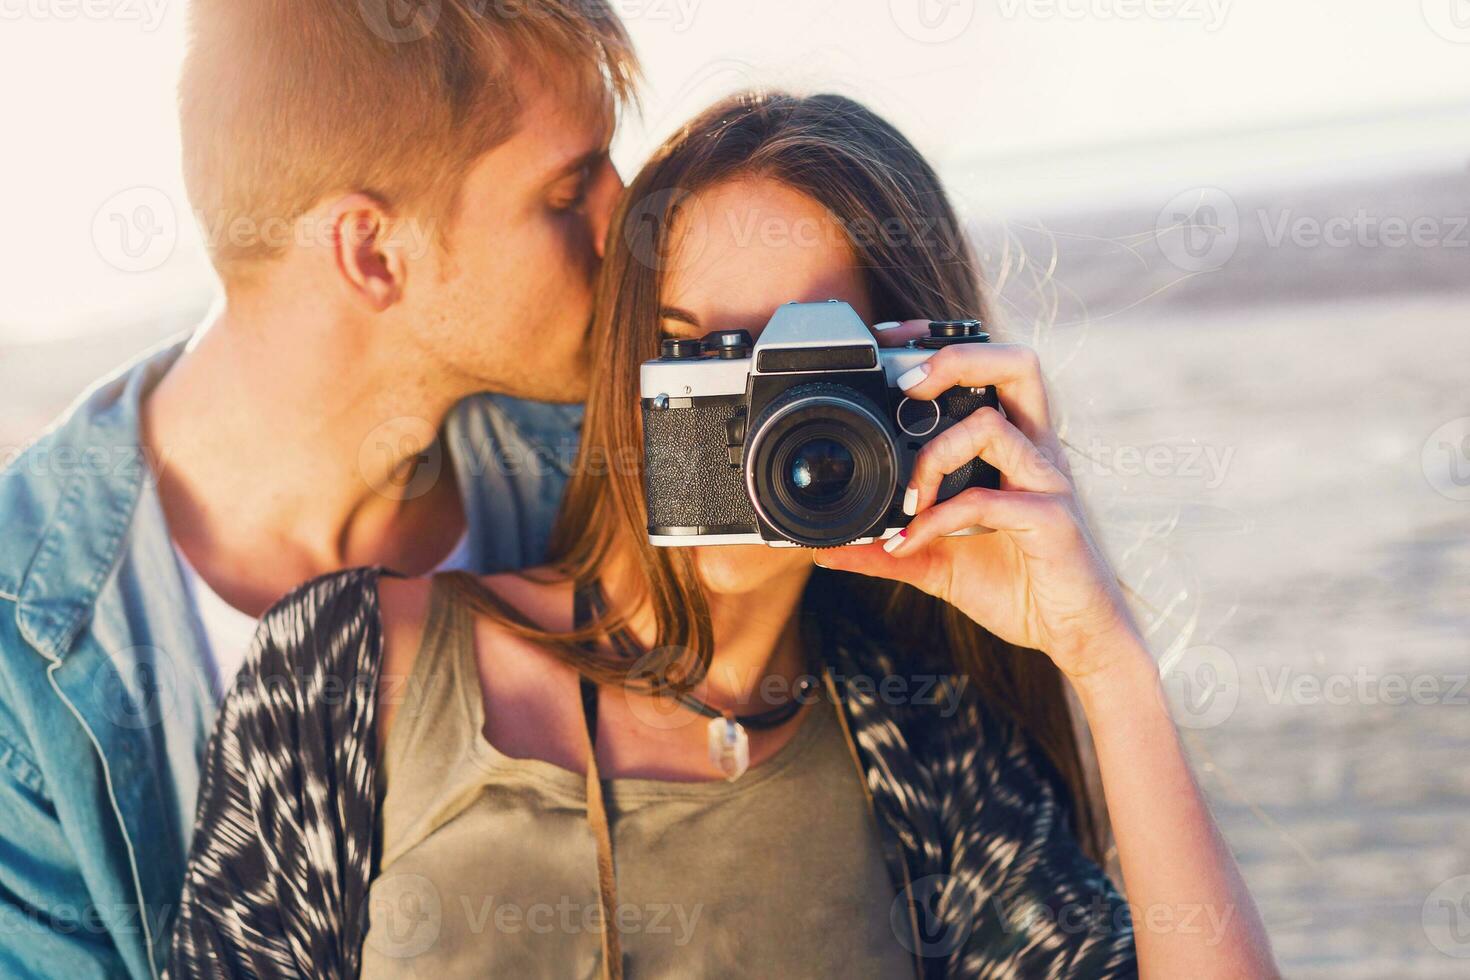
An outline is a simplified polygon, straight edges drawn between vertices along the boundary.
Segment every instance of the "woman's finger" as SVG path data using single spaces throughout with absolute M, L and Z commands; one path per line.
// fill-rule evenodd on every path
M 1007 414 L 1022 432 L 1035 443 L 1049 448 L 1057 441 L 1052 430 L 1047 396 L 1038 357 L 1033 349 L 1019 344 L 986 344 L 971 343 L 951 345 L 938 351 L 923 363 L 898 378 L 897 383 L 906 396 L 927 400 L 936 398 L 954 386 L 979 387 L 995 386 Z
M 1076 526 L 1070 515 L 1068 498 L 1060 495 L 1027 491 L 999 490 L 976 487 L 967 490 L 919 515 L 898 535 L 885 542 L 884 549 L 896 559 L 913 558 L 929 543 L 952 533 L 978 527 L 1023 536 L 1069 524 Z
M 903 508 L 910 516 L 923 511 L 936 501 L 943 479 L 978 457 L 998 469 L 1005 477 L 1007 489 L 1059 494 L 1071 489 L 1067 479 L 1023 433 L 996 409 L 985 406 L 933 438 L 918 454 L 905 494 Z
M 892 321 L 874 325 L 872 329 L 879 346 L 887 348 L 905 347 L 910 341 L 930 336 L 930 319 L 913 319 L 904 321 Z

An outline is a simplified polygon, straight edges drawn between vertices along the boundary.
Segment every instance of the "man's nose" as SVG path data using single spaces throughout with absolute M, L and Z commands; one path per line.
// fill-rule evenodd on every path
M 594 248 L 599 259 L 605 258 L 613 215 L 625 190 L 624 183 L 614 164 L 609 159 L 601 169 L 592 191 L 589 195 L 588 209 Z

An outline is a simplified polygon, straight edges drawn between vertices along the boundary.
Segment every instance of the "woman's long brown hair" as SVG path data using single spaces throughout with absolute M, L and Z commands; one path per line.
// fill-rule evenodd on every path
M 655 654 L 638 662 L 655 687 L 688 686 L 703 677 L 714 651 L 709 609 L 689 550 L 656 548 L 647 543 L 638 375 L 640 363 L 658 355 L 666 271 L 675 260 L 673 231 L 681 218 L 695 215 L 697 193 L 727 181 L 745 178 L 773 179 L 820 202 L 846 231 L 865 280 L 872 309 L 879 321 L 925 316 L 990 319 L 978 264 L 938 177 L 917 150 L 893 127 L 859 103 L 834 95 L 747 94 L 727 99 L 693 120 L 661 146 L 628 190 L 615 217 L 601 278 L 591 344 L 595 376 L 586 410 L 580 454 L 551 543 L 549 563 L 575 582 L 597 581 L 612 558 L 635 557 L 656 628 Z M 1101 812 L 1088 787 L 1062 677 L 1046 656 L 1002 642 L 952 607 L 907 585 L 817 569 L 811 592 L 834 598 L 868 634 L 889 637 L 969 677 L 969 686 L 985 705 L 1010 717 L 1042 748 L 1069 799 L 1074 834 L 1095 859 L 1103 859 Z M 632 610 L 612 610 L 604 621 L 567 634 L 540 630 L 487 590 L 467 584 L 464 591 L 477 608 L 521 634 L 541 640 L 585 675 L 603 684 L 627 684 L 627 666 L 589 653 L 581 644 L 623 624 Z

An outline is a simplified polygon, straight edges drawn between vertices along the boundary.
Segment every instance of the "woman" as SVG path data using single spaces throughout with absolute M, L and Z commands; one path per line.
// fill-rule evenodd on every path
M 668 141 L 627 192 L 603 272 L 584 444 L 547 567 L 521 575 L 400 580 L 367 570 L 318 579 L 281 603 L 264 621 L 250 665 L 227 700 L 212 745 L 172 960 L 175 975 L 620 975 L 1265 976 L 1274 972 L 1262 925 L 1195 785 L 1163 705 L 1155 669 L 1073 497 L 1035 356 L 1010 344 L 949 347 L 902 381 L 910 397 L 929 400 L 954 386 L 997 386 L 1006 416 L 985 409 L 936 438 L 920 457 L 904 500 L 914 521 L 888 543 L 820 551 L 743 546 L 655 549 L 646 542 L 637 370 L 666 337 L 761 326 L 781 302 L 844 299 L 870 324 L 920 311 L 986 317 L 978 273 L 938 179 L 906 139 L 862 107 L 838 97 L 745 96 L 715 107 Z M 1088 790 L 1065 691 L 1069 684 L 1087 716 L 1123 875 L 1140 930 L 1101 869 L 1104 821 Z M 1004 473 L 1002 486 L 935 502 L 941 478 L 978 455 Z M 945 537 L 979 524 L 994 534 Z

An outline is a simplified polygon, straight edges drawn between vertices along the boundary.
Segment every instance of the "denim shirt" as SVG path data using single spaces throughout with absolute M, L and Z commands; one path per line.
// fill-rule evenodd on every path
M 167 954 L 167 932 L 182 886 L 203 756 L 216 712 L 202 627 L 187 595 L 140 435 L 140 402 L 183 351 L 182 340 L 155 351 L 97 385 L 0 475 L 0 976 L 156 978 Z M 444 448 L 459 482 L 468 524 L 471 567 L 483 573 L 525 567 L 541 560 L 574 456 L 581 409 L 482 395 L 461 402 L 446 425 Z

